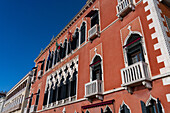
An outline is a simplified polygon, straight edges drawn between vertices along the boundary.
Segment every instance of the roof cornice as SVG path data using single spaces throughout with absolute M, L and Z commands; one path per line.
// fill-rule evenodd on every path
M 83 6 L 83 7 L 76 15 L 64 28 L 55 38 L 52 38 L 51 42 L 48 44 L 46 48 L 39 53 L 39 56 L 33 61 L 35 62 L 44 54 L 42 53 L 46 53 L 44 52 L 49 49 L 52 44 L 53 46 L 54 42 L 56 42 L 58 38 L 59 38 L 73 25 L 80 17 L 96 0 L 87 0 L 86 4 Z

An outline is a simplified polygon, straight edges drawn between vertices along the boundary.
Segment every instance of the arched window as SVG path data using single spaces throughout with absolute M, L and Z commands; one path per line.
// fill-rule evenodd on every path
M 63 53 L 64 49 L 62 45 L 62 43 L 60 43 L 59 56 L 60 59 L 59 60 L 63 59 Z
M 49 68 L 51 57 L 51 52 L 49 48 L 49 54 L 47 58 L 46 68 L 46 72 Z
M 56 102 L 58 95 L 57 91 L 58 89 L 57 85 L 58 83 L 58 78 L 55 84 L 55 89 L 53 89 L 53 93 L 52 102 Z
M 53 50 L 50 57 L 49 66 L 49 68 L 52 68 L 53 60 L 54 54 Z
M 66 56 L 67 44 L 67 39 L 65 39 L 63 46 L 63 48 L 62 55 L 63 53 L 62 57 L 64 58 Z
M 34 110 L 37 110 L 38 105 L 39 101 L 40 89 L 39 89 L 36 95 L 36 99 L 35 104 L 36 109 Z
M 49 100 L 49 104 L 53 103 L 52 102 L 53 92 L 53 88 L 54 84 L 52 83 L 50 90 L 50 94 L 49 97 L 50 95 Z
M 49 89 L 49 85 L 48 85 L 46 90 L 44 94 L 44 97 L 43 106 L 47 105 L 48 93 Z
M 77 28 L 73 36 L 73 39 L 71 43 L 71 49 L 74 50 L 79 46 L 79 29 Z
M 112 113 L 111 109 L 107 106 L 104 111 L 104 113 Z
M 87 109 L 85 113 L 90 113 Z
M 70 86 L 70 79 L 69 81 L 70 75 L 69 73 L 66 79 L 65 90 L 66 90 L 65 93 L 65 98 L 67 98 L 71 95 L 69 95 L 70 91 L 69 84 Z
M 76 95 L 76 91 L 77 77 L 77 72 L 76 70 L 73 74 L 73 77 L 71 81 L 71 92 L 70 96 L 75 96 Z
M 97 55 L 94 59 L 91 65 L 90 65 L 92 73 L 92 81 L 97 80 L 102 80 L 102 73 L 101 60 L 100 56 Z
M 127 105 L 123 103 L 120 107 L 119 112 L 120 113 L 130 113 L 130 110 Z
M 149 100 L 148 99 L 146 106 L 145 104 L 142 100 L 141 103 L 142 113 L 164 113 L 164 111 L 160 101 L 158 97 L 158 99 L 153 99 L 151 96 Z
M 131 35 L 127 41 L 123 48 L 125 49 L 127 58 L 128 65 L 130 65 L 140 61 L 145 61 L 143 51 L 141 40 L 142 37 L 140 35 L 136 34 L 131 34 Z
M 56 48 L 55 52 L 54 65 L 57 63 L 58 51 L 57 52 L 58 48 Z
M 86 28 L 86 24 L 87 23 L 83 22 L 81 27 L 80 30 L 81 36 L 80 40 L 80 44 L 82 44 L 85 40 Z
M 62 78 L 60 82 L 60 86 L 58 88 L 58 100 L 62 100 L 63 98 L 63 91 L 64 93 L 63 89 L 63 85 L 64 77 L 62 75 Z
M 70 54 L 72 49 L 71 50 L 72 46 L 71 48 L 71 42 L 72 44 L 71 38 L 69 38 L 68 43 L 68 47 L 67 54 Z

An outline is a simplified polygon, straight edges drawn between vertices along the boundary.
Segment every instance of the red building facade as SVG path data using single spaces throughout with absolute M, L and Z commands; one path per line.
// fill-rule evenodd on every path
M 170 33 L 170 4 L 168 0 L 88 0 L 85 5 L 80 11 L 56 37 L 52 39 L 49 45 L 43 50 L 35 60 L 36 65 L 32 72 L 33 72 L 32 82 L 29 99 L 26 112 L 55 113 L 114 113 L 169 113 L 170 103 Z

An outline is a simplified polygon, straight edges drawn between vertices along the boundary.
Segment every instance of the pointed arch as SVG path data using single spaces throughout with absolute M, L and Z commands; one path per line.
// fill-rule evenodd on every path
M 113 113 L 110 107 L 109 108 L 108 104 L 104 110 L 104 113 Z
M 85 113 L 90 113 L 88 109 L 87 109 Z
M 157 99 L 155 98 L 151 95 L 150 96 L 146 103 L 146 107 L 145 105 L 146 108 L 144 108 L 147 112 L 148 113 L 165 113 L 165 112 L 161 103 L 158 97 Z
M 93 58 L 90 65 L 90 71 L 91 75 L 90 73 L 91 77 L 91 81 L 98 80 L 103 80 L 102 77 L 103 79 L 102 75 L 103 77 L 103 72 L 102 57 L 100 55 L 96 54 Z
M 83 21 L 80 28 L 80 43 L 81 45 L 84 41 L 85 43 L 86 37 L 86 30 L 87 26 L 86 28 L 86 23 L 87 22 Z
M 128 105 L 123 101 L 121 106 L 120 104 L 119 113 L 131 113 L 131 111 Z
M 124 53 L 125 65 L 128 66 L 140 61 L 141 61 L 145 62 L 145 58 L 144 56 L 145 54 L 144 49 L 145 49 L 142 42 L 143 42 L 142 39 L 143 38 L 141 34 L 138 32 L 134 32 L 130 31 L 128 36 L 127 37 L 124 42 L 123 49 Z

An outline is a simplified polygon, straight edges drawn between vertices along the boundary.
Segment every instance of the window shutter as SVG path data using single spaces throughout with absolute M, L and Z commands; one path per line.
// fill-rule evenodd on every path
M 162 110 L 162 108 L 159 98 L 157 98 L 157 105 L 158 111 L 159 113 L 163 113 Z
M 142 110 L 142 113 L 147 113 L 147 110 L 144 102 L 142 101 L 140 101 Z

